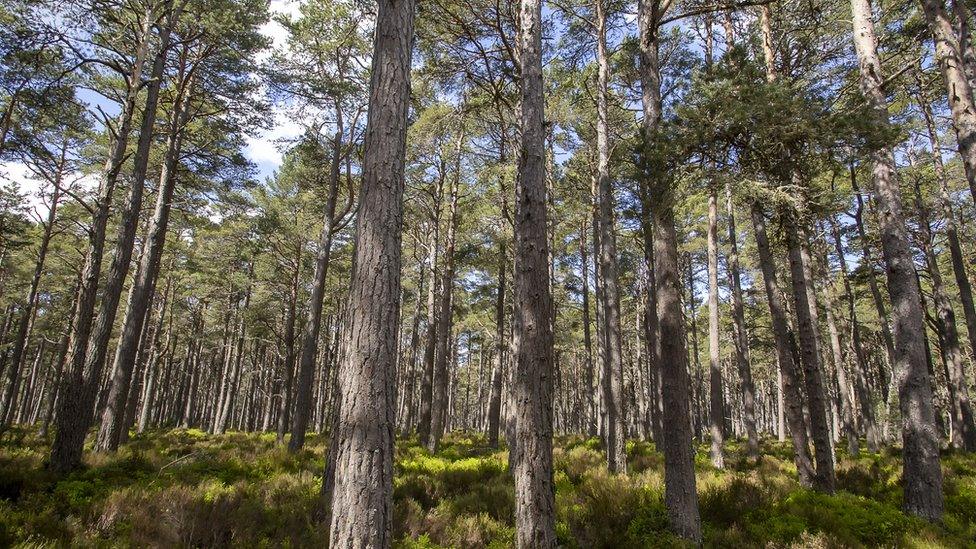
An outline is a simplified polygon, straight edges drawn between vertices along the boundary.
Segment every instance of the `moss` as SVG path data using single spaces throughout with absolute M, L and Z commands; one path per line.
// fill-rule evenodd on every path
M 87 454 L 88 468 L 59 479 L 42 469 L 48 442 L 23 429 L 0 442 L 0 546 L 314 546 L 326 539 L 326 525 L 317 519 L 325 439 L 309 436 L 307 450 L 291 455 L 277 444 L 274 435 L 237 433 L 215 436 L 196 430 L 159 431 L 136 436 L 117 454 Z M 838 494 L 824 495 L 799 488 L 789 445 L 765 440 L 759 463 L 746 463 L 742 442 L 731 440 L 727 449 L 729 469 L 712 469 L 702 447 L 697 478 L 705 546 L 710 547 L 973 547 L 976 532 L 976 456 L 955 452 L 944 455 L 946 510 L 944 525 L 936 526 L 904 515 L 900 509 L 900 460 L 897 451 L 838 460 Z M 514 545 L 514 490 L 505 452 L 492 450 L 480 436 L 448 435 L 438 453 L 432 455 L 411 439 L 397 441 L 394 486 L 394 534 L 396 547 L 509 547 Z M 605 457 L 598 439 L 560 437 L 554 449 L 557 540 L 565 547 L 687 547 L 670 532 L 663 497 L 663 457 L 651 444 L 631 441 L 627 444 L 629 475 L 609 475 L 605 469 Z

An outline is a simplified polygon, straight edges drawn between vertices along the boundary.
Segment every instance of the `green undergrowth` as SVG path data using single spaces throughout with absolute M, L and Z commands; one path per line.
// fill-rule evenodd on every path
M 292 456 L 269 434 L 232 433 L 216 436 L 192 429 L 149 433 L 134 437 L 117 455 L 86 453 L 86 468 L 60 479 L 42 468 L 48 442 L 29 431 L 12 431 L 0 443 L 0 546 L 41 547 L 86 546 L 317 547 L 327 537 L 319 494 L 326 440 L 310 436 L 305 450 Z M 768 440 L 759 463 L 749 461 L 740 442 L 728 443 L 726 470 L 712 469 L 703 447 L 695 459 L 705 547 L 976 547 L 976 455 L 960 453 L 943 454 L 946 506 L 945 522 L 937 526 L 901 513 L 900 456 L 896 451 L 838 458 L 836 495 L 824 495 L 799 487 L 789 445 Z M 462 547 L 510 547 L 514 545 L 514 490 L 505 450 L 491 450 L 480 436 L 448 436 L 434 455 L 409 438 L 397 442 L 394 488 L 394 535 L 398 548 Z M 664 496 L 663 457 L 650 443 L 628 442 L 628 474 L 609 475 L 598 439 L 558 438 L 554 447 L 557 535 L 562 545 L 569 548 L 689 547 L 669 532 Z

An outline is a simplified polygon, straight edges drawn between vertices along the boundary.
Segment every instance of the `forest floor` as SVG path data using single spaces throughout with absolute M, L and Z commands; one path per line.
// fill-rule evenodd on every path
M 232 433 L 215 437 L 193 429 L 149 433 L 135 437 L 117 455 L 87 454 L 89 467 L 60 480 L 41 468 L 48 444 L 31 431 L 8 431 L 0 445 L 0 546 L 237 546 L 241 547 L 318 546 L 326 535 L 318 506 L 325 439 L 311 436 L 306 450 L 292 456 L 276 442 L 273 434 Z M 726 471 L 712 469 L 703 448 L 697 457 L 698 485 L 706 547 L 976 547 L 976 454 L 944 453 L 946 512 L 944 525 L 933 525 L 901 513 L 900 464 L 896 451 L 838 460 L 838 494 L 829 496 L 802 489 L 798 485 L 788 445 L 766 441 L 759 465 L 748 464 L 738 444 L 727 445 Z M 433 456 L 411 439 L 397 442 L 395 488 L 395 535 L 398 547 L 508 547 L 514 543 L 514 493 L 504 451 L 491 451 L 481 438 L 452 435 Z M 684 545 L 668 534 L 663 499 L 663 457 L 648 443 L 628 443 L 629 475 L 609 476 L 597 440 L 558 438 L 554 452 L 558 536 L 566 547 L 680 547 Z

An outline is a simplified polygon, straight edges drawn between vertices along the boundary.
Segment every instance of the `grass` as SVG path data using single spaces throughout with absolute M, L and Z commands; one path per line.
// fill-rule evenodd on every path
M 198 430 L 175 430 L 138 435 L 117 454 L 87 454 L 87 468 L 60 479 L 42 469 L 48 443 L 29 430 L 9 432 L 0 446 L 0 546 L 201 546 L 292 547 L 317 546 L 327 537 L 319 497 L 325 439 L 312 436 L 303 452 L 290 456 L 270 435 L 234 433 L 214 437 Z M 695 464 L 706 547 L 976 547 L 976 455 L 960 453 L 943 454 L 947 514 L 942 525 L 934 525 L 901 513 L 900 458 L 896 451 L 839 458 L 837 470 L 838 493 L 825 495 L 800 488 L 796 481 L 788 445 L 767 441 L 759 464 L 748 463 L 739 444 L 728 445 L 727 470 L 713 470 L 703 450 Z M 398 441 L 394 490 L 396 546 L 406 548 L 461 547 L 511 547 L 514 543 L 514 494 L 505 451 L 491 450 L 479 436 L 448 436 L 438 454 L 432 455 L 410 439 Z M 663 458 L 650 443 L 628 443 L 629 475 L 608 475 L 598 440 L 559 438 L 554 447 L 557 534 L 564 547 L 687 547 L 668 531 L 663 495 Z

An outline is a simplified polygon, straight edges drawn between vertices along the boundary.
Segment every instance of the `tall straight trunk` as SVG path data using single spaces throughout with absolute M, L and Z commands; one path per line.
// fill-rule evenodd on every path
M 403 394 L 398 395 L 400 402 L 399 410 L 401 414 L 398 418 L 398 424 L 408 435 L 414 428 L 414 398 L 416 383 L 419 377 L 417 367 L 420 342 L 420 330 L 424 296 L 424 283 L 426 275 L 424 262 L 420 261 L 417 283 L 418 290 L 410 341 L 409 352 L 406 362 L 406 377 Z M 329 376 L 329 365 L 327 359 L 322 361 L 324 368 L 321 374 L 319 403 L 326 401 L 326 387 L 325 381 Z M 321 430 L 322 420 L 319 416 L 317 430 Z
M 451 336 L 453 328 L 453 289 L 454 285 L 456 237 L 458 221 L 458 200 L 462 163 L 462 155 L 465 136 L 463 116 L 461 117 L 455 149 L 455 167 L 451 185 L 443 268 L 440 286 L 441 291 L 437 332 L 437 347 L 435 357 L 433 400 L 430 437 L 426 445 L 432 452 L 436 450 L 447 425 L 451 410 L 448 404 L 448 382 L 450 378 L 449 367 L 451 356 Z
M 688 299 L 687 300 L 688 307 L 687 316 L 690 320 L 690 334 L 685 334 L 685 338 L 691 342 L 689 365 L 694 376 L 690 393 L 693 405 L 691 409 L 693 433 L 696 437 L 700 437 L 705 428 L 702 418 L 708 413 L 708 404 L 703 396 L 704 390 L 704 383 L 700 359 L 700 351 L 698 341 L 698 320 L 697 316 L 698 304 L 695 289 L 696 285 L 692 253 L 686 253 Z
M 859 442 L 857 432 L 854 423 L 854 414 L 851 389 L 846 370 L 846 357 L 842 345 L 840 331 L 835 313 L 836 305 L 835 284 L 827 281 L 827 300 L 824 305 L 831 353 L 831 357 L 835 372 L 840 403 L 839 415 L 841 433 L 847 440 L 848 451 L 850 455 L 855 457 L 859 455 Z M 822 258 L 822 264 L 826 279 L 829 281 L 829 261 L 825 249 Z
M 864 222 L 865 204 L 856 177 L 856 172 L 853 165 L 850 168 L 850 179 L 856 202 L 855 210 L 853 216 L 858 233 L 858 239 L 861 245 L 861 263 L 866 271 L 866 275 L 880 326 L 880 330 L 885 349 L 884 357 L 887 368 L 881 366 L 879 375 L 883 399 L 886 403 L 889 398 L 889 388 L 891 376 L 891 369 L 895 361 L 895 352 L 894 341 L 891 330 L 891 321 L 874 270 L 875 262 Z
M 245 322 L 246 312 L 250 305 L 252 290 L 250 281 L 253 277 L 253 263 L 248 269 L 249 279 L 248 286 L 245 292 L 243 304 L 239 309 L 239 323 L 236 330 L 237 338 L 232 352 L 233 358 L 227 382 L 228 390 L 225 401 L 218 411 L 214 431 L 218 434 L 224 433 L 228 427 L 231 413 L 238 390 L 241 374 L 242 363 L 247 326 Z
M 107 406 L 102 414 L 100 431 L 96 441 L 96 448 L 102 451 L 115 451 L 118 447 L 123 429 L 123 409 L 138 351 L 139 341 L 146 319 L 151 298 L 155 291 L 167 234 L 170 212 L 177 179 L 177 171 L 185 127 L 189 119 L 190 110 L 188 104 L 193 85 L 192 79 L 181 83 L 173 108 L 167 138 L 167 146 L 154 213 L 147 234 L 146 247 L 138 266 L 124 318 L 122 331 L 116 352 Z M 185 58 L 182 72 L 185 73 Z
M 943 360 L 947 362 L 948 378 L 952 403 L 952 443 L 954 447 L 971 452 L 976 451 L 976 425 L 965 372 L 963 352 L 961 348 L 954 309 L 944 286 L 936 253 L 934 247 L 934 237 L 927 208 L 923 201 L 920 185 L 917 179 L 913 181 L 920 236 L 920 246 L 925 256 L 932 287 L 932 298 L 936 311 L 936 325 L 943 343 L 942 348 Z
M 711 441 L 710 454 L 713 466 L 717 468 L 724 468 L 724 458 L 722 446 L 724 441 L 724 412 L 725 408 L 722 377 L 720 351 L 718 279 L 718 234 L 717 191 L 714 187 L 710 189 L 708 200 L 707 254 L 708 286 L 708 321 L 710 384 L 709 428 Z
M 729 279 L 732 299 L 732 314 L 735 344 L 735 361 L 741 384 L 743 422 L 747 437 L 747 453 L 752 460 L 759 460 L 759 442 L 756 421 L 756 393 L 752 376 L 748 336 L 746 327 L 738 248 L 738 236 L 735 223 L 735 212 L 731 184 L 726 185 L 726 200 L 728 231 L 729 253 L 727 258 Z
M 966 177 L 973 199 L 976 200 L 976 109 L 971 84 L 966 75 L 965 53 L 956 34 L 943 0 L 921 0 L 927 23 L 935 45 L 935 56 L 943 75 L 947 98 L 957 139 L 958 150 L 963 162 Z M 864 21 L 871 25 L 870 32 L 870 40 L 874 38 L 873 23 L 869 17 L 860 16 L 859 13 L 871 14 L 869 0 L 851 0 L 855 10 L 855 29 L 855 45 L 863 33 Z M 862 60 L 862 78 L 865 61 Z M 862 4 L 867 6 L 866 12 Z
M 51 394 L 44 414 L 44 420 L 39 432 L 40 436 L 47 438 L 49 426 L 54 417 L 58 402 L 62 395 L 64 367 L 68 359 L 68 353 L 71 341 L 71 329 L 74 325 L 79 303 L 77 298 L 80 292 L 82 271 L 79 271 L 73 290 L 66 295 L 74 297 L 71 301 L 71 306 L 59 344 L 57 357 L 53 366 L 54 372 Z
M 29 336 L 35 315 L 40 281 L 44 271 L 46 259 L 53 232 L 62 191 L 61 187 L 66 158 L 68 143 L 66 139 L 62 144 L 56 170 L 52 181 L 53 187 L 50 198 L 50 205 L 46 220 L 44 222 L 34 270 L 26 299 L 21 310 L 14 342 L 11 361 L 7 371 L 8 384 L 0 406 L 0 433 L 13 421 L 13 410 L 16 404 L 16 397 L 19 385 L 21 365 L 25 354 Z
M 553 416 L 552 405 L 552 380 L 555 363 L 553 335 L 550 322 L 553 309 L 549 283 L 549 255 L 546 182 L 541 0 L 521 0 L 519 14 L 519 51 L 521 95 L 521 135 L 514 226 L 515 243 L 514 298 L 513 332 L 515 367 L 513 386 L 515 444 L 513 463 L 516 503 L 515 520 L 517 546 L 522 547 L 556 547 L 554 488 L 552 461 Z
M 505 301 L 508 284 L 507 276 L 508 256 L 507 226 L 511 221 L 508 191 L 504 174 L 498 178 L 500 207 L 498 266 L 498 284 L 495 300 L 495 320 L 494 353 L 491 377 L 491 385 L 488 409 L 488 433 L 489 445 L 494 448 L 498 448 L 499 432 L 502 426 L 502 411 L 503 395 L 508 394 L 502 389 L 508 363 L 509 349 L 505 323 L 506 311 Z M 507 123 L 501 122 L 498 163 L 504 166 L 508 159 L 507 139 L 508 133 Z M 504 115 L 499 112 L 499 119 L 504 121 Z
M 147 367 L 144 377 L 142 404 L 136 427 L 138 433 L 144 432 L 150 425 L 151 414 L 156 403 L 156 383 L 164 361 L 170 360 L 177 343 L 178 335 L 173 331 L 174 316 L 172 306 L 167 320 L 166 337 L 163 343 L 161 352 L 154 353 Z M 172 279 L 168 279 L 164 296 L 169 295 Z M 163 320 L 161 312 L 160 325 L 161 329 Z
M 506 360 L 507 342 L 505 324 L 505 294 L 507 290 L 507 247 L 505 235 L 500 230 L 498 257 L 498 284 L 495 300 L 495 330 L 494 343 L 495 347 L 491 377 L 491 385 L 488 412 L 488 433 L 489 447 L 498 448 L 501 417 L 501 411 L 503 382 Z M 500 181 L 502 219 L 501 224 L 503 228 L 508 218 L 507 190 L 503 180 Z
M 645 195 L 642 199 L 642 211 L 641 230 L 643 242 L 643 250 L 647 281 L 645 287 L 647 293 L 643 309 L 644 321 L 643 325 L 647 360 L 647 371 L 651 429 L 652 438 L 658 446 L 662 442 L 663 421 L 659 330 L 657 311 L 656 286 L 656 280 L 653 251 L 653 223 L 649 213 L 648 200 Z
M 228 280 L 226 308 L 221 333 L 221 357 L 219 362 L 222 366 L 218 372 L 213 372 L 217 375 L 215 383 L 218 387 L 214 392 L 216 396 L 215 403 L 218 415 L 226 402 L 230 391 L 229 382 L 233 360 L 232 331 L 232 326 L 235 314 L 239 312 L 238 302 L 236 299 L 237 295 L 233 287 L 233 280 Z M 205 415 L 204 419 L 209 419 L 208 423 L 212 433 L 217 433 L 216 416 L 212 418 Z M 210 394 L 209 390 L 206 394 Z
M 427 313 L 428 319 L 423 364 L 422 379 L 420 395 L 420 409 L 418 427 L 418 433 L 421 444 L 429 447 L 431 442 L 435 367 L 440 312 L 438 299 L 441 280 L 439 276 L 440 232 L 440 225 L 442 205 L 444 190 L 444 176 L 443 171 L 439 175 L 433 195 L 434 201 L 431 216 L 432 231 L 430 249 L 431 276 L 427 299 Z
M 924 315 L 903 213 L 894 156 L 890 147 L 872 153 L 874 187 L 879 210 L 881 239 L 887 270 L 888 285 L 893 311 L 893 333 L 896 352 L 894 374 L 897 384 L 903 424 L 902 431 L 904 464 L 903 477 L 905 510 L 911 514 L 935 521 L 941 520 L 943 510 L 942 475 L 940 465 L 938 432 L 933 409 L 933 399 L 925 352 Z M 873 109 L 877 122 L 884 127 L 889 123 L 886 100 L 881 88 L 882 71 L 876 47 L 871 10 L 867 0 L 852 0 L 855 49 L 859 60 L 862 92 Z M 926 15 L 936 36 L 938 56 L 948 79 L 955 65 L 947 58 L 945 37 L 939 36 L 941 0 L 924 0 Z M 955 92 L 972 98 L 965 75 L 961 74 L 962 83 L 954 84 Z M 959 143 L 964 145 L 975 136 L 960 133 Z
M 603 297 L 602 304 L 604 327 L 603 333 L 606 359 L 603 363 L 603 379 L 604 399 L 607 411 L 607 457 L 608 469 L 613 473 L 626 473 L 626 427 L 621 345 L 620 294 L 618 275 L 613 190 L 609 170 L 609 129 L 608 110 L 609 62 L 607 50 L 607 18 L 605 0 L 595 0 L 596 16 L 598 87 L 596 95 L 597 111 L 597 190 L 598 194 L 600 238 L 599 247 L 600 274 Z
M 28 423 L 33 425 L 35 416 L 34 410 L 38 407 L 40 402 L 43 398 L 44 386 L 45 381 L 40 370 L 41 365 L 44 360 L 48 342 L 47 338 L 41 337 L 39 340 L 38 347 L 34 357 L 28 382 L 24 389 L 24 394 L 21 406 L 20 415 L 18 419 L 18 423 Z
M 718 275 L 718 188 L 712 180 L 708 185 L 708 222 L 706 234 L 707 249 L 708 301 L 709 384 L 708 427 L 711 442 L 710 455 L 713 466 L 717 468 L 724 468 L 724 457 L 723 453 L 725 408 L 720 353 Z M 703 16 L 704 32 L 704 58 L 706 71 L 712 70 L 714 52 L 713 13 L 708 13 Z M 709 169 L 714 170 L 714 163 L 709 162 Z
M 794 360 L 790 338 L 788 321 L 785 308 L 779 292 L 775 262 L 768 239 L 764 215 L 758 202 L 753 202 L 751 213 L 757 247 L 775 343 L 783 393 L 785 422 L 788 425 L 794 448 L 794 459 L 801 484 L 805 486 L 812 486 L 815 475 L 814 467 L 809 452 L 806 423 L 803 415 L 804 401 L 799 385 L 802 381 L 802 374 Z
M 438 274 L 439 222 L 435 222 L 435 227 L 430 252 L 430 263 L 431 267 L 427 298 L 427 326 L 423 359 L 423 367 L 421 373 L 420 398 L 418 420 L 418 435 L 420 442 L 426 446 L 429 442 L 431 434 L 431 424 L 433 409 L 433 393 L 435 356 L 437 340 L 438 312 L 438 288 L 440 281 Z
M 136 417 L 136 410 L 141 393 L 142 381 L 157 351 L 160 331 L 163 329 L 168 301 L 168 294 L 169 286 L 163 294 L 163 299 L 159 309 L 159 322 L 154 325 L 151 311 L 145 319 L 135 365 L 122 413 L 122 426 L 118 443 L 123 444 L 128 441 L 130 429 L 134 426 Z M 154 299 L 150 299 L 149 306 L 151 310 Z
M 958 225 L 952 203 L 948 177 L 943 162 L 939 140 L 929 102 L 922 96 L 918 102 L 924 117 L 932 152 L 932 160 L 939 186 L 939 198 L 945 225 L 944 230 L 949 248 L 954 278 L 959 291 L 959 297 L 964 313 L 969 341 L 973 359 L 976 359 L 976 311 L 971 284 L 966 269 L 966 265 L 959 238 Z
M 596 361 L 595 372 L 596 376 L 595 385 L 600 389 L 595 391 L 597 431 L 603 442 L 606 443 L 607 431 L 607 409 L 605 385 L 605 375 L 607 358 L 606 331 L 604 300 L 604 285 L 602 275 L 602 267 L 599 257 L 599 252 L 601 244 L 601 223 L 599 218 L 598 181 L 595 177 L 591 185 L 591 218 L 593 246 L 594 294 L 595 307 L 594 314 L 596 349 L 595 355 Z
M 403 215 L 404 164 L 415 4 L 413 0 L 379 0 L 376 18 L 368 118 L 364 141 L 360 202 L 357 219 L 355 255 L 349 294 L 346 348 L 339 372 L 337 421 L 332 436 L 336 441 L 334 485 L 331 490 L 330 547 L 390 547 L 393 540 L 393 483 L 394 395 L 397 335 L 399 331 L 401 234 Z
M 819 336 L 814 295 L 813 281 L 810 271 L 806 232 L 799 226 L 800 220 L 793 217 L 784 221 L 790 269 L 794 308 L 797 321 L 797 331 L 808 413 L 810 417 L 809 425 L 814 444 L 816 467 L 814 488 L 831 494 L 835 489 L 834 460 L 830 430 L 827 415 L 827 402 L 824 388 L 822 366 L 820 362 Z
M 784 415 L 788 424 L 794 447 L 794 458 L 801 486 L 812 486 L 816 475 L 808 448 L 807 422 L 804 417 L 805 403 L 799 386 L 803 381 L 802 373 L 794 357 L 794 344 L 784 303 L 780 295 L 775 262 L 768 239 L 764 214 L 759 202 L 755 200 L 750 208 L 759 258 L 776 346 L 780 381 L 780 432 L 782 436 Z M 772 25 L 772 13 L 769 5 L 761 5 L 760 10 L 760 26 L 767 81 L 774 82 L 778 77 Z
M 342 140 L 341 109 L 336 108 L 338 129 L 333 140 L 329 187 L 327 193 L 324 218 L 316 260 L 312 288 L 303 337 L 296 390 L 296 399 L 288 448 L 291 453 L 303 448 L 312 404 L 312 384 L 319 339 L 325 287 L 330 263 L 334 229 L 341 220 L 336 218 L 337 199 L 338 201 Z M 328 370 L 324 370 L 323 375 L 328 375 Z
M 880 448 L 880 441 L 876 421 L 874 403 L 867 380 L 868 362 L 864 352 L 859 323 L 857 316 L 856 300 L 850 280 L 845 253 L 839 226 L 836 220 L 832 218 L 831 221 L 834 244 L 840 267 L 840 276 L 844 285 L 844 291 L 847 301 L 847 310 L 850 323 L 850 349 L 853 353 L 855 358 L 854 385 L 856 391 L 859 407 L 861 427 L 865 435 L 868 451 L 874 453 L 878 452 Z
M 677 240 L 669 190 L 653 192 L 654 247 L 657 305 L 659 323 L 663 416 L 662 443 L 665 462 L 665 502 L 672 529 L 681 536 L 693 540 L 700 540 L 701 528 L 694 468 L 694 455 L 690 409 L 691 382 L 688 372 L 688 359 L 683 317 L 681 309 L 681 273 L 677 250 Z
M 195 403 L 200 381 L 201 367 L 202 366 L 199 354 L 199 343 L 193 340 L 188 347 L 185 362 L 187 370 L 187 385 L 186 396 L 182 406 L 178 410 L 180 415 L 179 426 L 184 429 L 188 428 L 194 424 L 194 418 L 196 410 Z M 165 388 L 169 384 L 164 384 Z
M 69 369 L 62 379 L 56 419 L 57 429 L 51 450 L 49 468 L 58 473 L 65 473 L 81 465 L 84 441 L 91 419 L 91 409 L 101 372 L 92 372 L 87 369 L 86 363 L 104 252 L 107 227 L 113 193 L 124 162 L 143 71 L 151 41 L 153 12 L 148 6 L 141 22 L 140 34 L 127 80 L 128 88 L 100 182 L 92 213 L 92 223 L 88 231 L 88 245 L 77 299 L 78 303 L 72 333 Z
M 701 540 L 701 524 L 696 486 L 688 394 L 690 388 L 686 347 L 684 341 L 684 322 L 681 311 L 681 281 L 671 188 L 667 175 L 650 172 L 652 166 L 646 166 L 647 173 L 641 177 L 642 196 L 648 197 L 647 203 L 653 228 L 653 246 L 655 293 L 657 308 L 663 405 L 661 442 L 665 461 L 665 502 L 671 527 L 678 535 L 697 542 Z M 639 70 L 642 93 L 642 138 L 644 147 L 653 147 L 657 138 L 662 109 L 661 86 L 662 82 L 659 52 L 659 26 L 665 10 L 659 0 L 640 0 L 638 7 L 640 54 Z
M 152 67 L 136 150 L 133 159 L 133 170 L 126 202 L 121 212 L 112 259 L 107 276 L 87 352 L 85 367 L 90 376 L 83 389 L 81 412 L 86 432 L 95 412 L 97 387 L 101 380 L 123 289 L 131 264 L 140 217 L 151 148 L 153 140 L 157 109 L 170 47 L 170 36 L 182 9 L 182 3 L 174 9 L 172 0 L 168 0 L 163 6 L 165 22 L 160 28 L 158 49 Z M 120 398 L 123 405 L 127 391 L 122 391 Z M 141 323 L 136 331 L 141 333 Z
M 585 401 L 586 418 L 585 433 L 591 437 L 597 436 L 597 423 L 596 418 L 597 410 L 593 388 L 594 378 L 594 362 L 592 344 L 590 309 L 589 264 L 588 235 L 589 228 L 586 215 L 580 228 L 579 241 L 579 249 L 581 265 L 582 320 L 584 351 L 583 397 Z
M 285 350 L 284 365 L 284 378 L 277 425 L 277 441 L 283 444 L 286 432 L 289 430 L 292 407 L 292 398 L 294 391 L 295 368 L 297 355 L 295 346 L 296 338 L 295 330 L 297 319 L 298 296 L 300 280 L 303 249 L 303 245 L 298 245 L 295 250 L 294 267 L 291 277 L 290 289 L 283 332 Z

